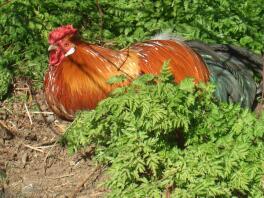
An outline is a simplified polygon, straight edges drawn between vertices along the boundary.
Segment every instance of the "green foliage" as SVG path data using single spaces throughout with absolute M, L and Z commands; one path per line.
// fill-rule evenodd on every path
M 2 182 L 6 177 L 6 172 L 4 170 L 0 169 L 0 182 Z
M 120 83 L 124 81 L 125 79 L 126 81 L 126 77 L 124 75 L 120 75 L 118 76 L 114 76 L 110 78 L 107 82 L 107 83 L 111 84 Z
M 76 1 L 70 1 L 66 2 L 61 0 L 56 2 L 49 0 L 42 1 L 40 0 L 17 0 L 15 1 L 11 1 L 5 4 L 3 0 L 0 9 L 1 14 L 0 17 L 0 52 L 1 56 L 0 61 L 0 66 L 7 68 L 11 71 L 13 75 L 20 76 L 26 76 L 31 78 L 37 82 L 37 85 L 41 85 L 43 80 L 43 73 L 47 67 L 48 63 L 48 55 L 47 51 L 48 45 L 47 41 L 48 33 L 55 27 L 65 24 L 71 23 L 80 28 L 82 23 L 88 23 L 89 19 L 88 14 L 95 19 L 94 15 L 90 14 L 93 8 L 94 3 L 90 1 L 83 3 L 79 3 Z
M 126 46 L 130 43 L 146 39 L 158 32 L 163 31 L 169 31 L 177 33 L 191 39 L 200 39 L 207 42 L 228 43 L 240 44 L 258 52 L 264 49 L 263 41 L 264 39 L 264 25 L 262 21 L 264 6 L 262 0 L 252 1 L 237 0 L 235 3 L 230 0 L 218 0 L 214 1 L 206 0 L 195 0 L 191 1 L 169 0 L 158 1 L 146 0 L 116 0 L 112 1 L 106 0 L 99 0 L 99 6 L 104 14 L 101 16 L 95 1 L 84 1 L 72 0 L 66 1 L 60 0 L 56 1 L 48 0 L 20 0 L 10 1 L 0 0 L 0 52 L 1 56 L 0 61 L 0 66 L 7 68 L 15 75 L 29 77 L 41 84 L 43 77 L 43 73 L 47 66 L 48 55 L 47 50 L 48 45 L 47 42 L 48 33 L 54 28 L 62 25 L 71 23 L 77 28 L 85 39 L 94 42 L 110 40 L 120 47 Z
M 0 67 L 0 99 L 1 101 L 6 94 L 7 94 L 10 82 L 11 82 L 11 75 L 9 71 L 5 68 Z
M 215 102 L 213 96 L 214 88 L 210 85 L 200 84 L 196 86 L 192 79 L 186 79 L 178 85 L 170 81 L 171 75 L 167 62 L 163 68 L 161 76 L 145 75 L 136 80 L 128 87 L 119 88 L 111 96 L 100 103 L 95 110 L 80 113 L 68 130 L 63 139 L 71 152 L 91 144 L 96 144 L 95 159 L 100 163 L 109 165 L 108 171 L 109 177 L 105 185 L 112 191 L 107 196 L 112 197 L 165 197 L 166 191 L 170 189 L 171 197 L 242 197 L 264 197 L 264 192 L 260 182 L 263 176 L 264 144 L 264 116 L 258 119 L 254 114 L 238 106 Z

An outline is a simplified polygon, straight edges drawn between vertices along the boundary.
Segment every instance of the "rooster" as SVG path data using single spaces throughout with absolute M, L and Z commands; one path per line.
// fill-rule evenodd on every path
M 216 96 L 222 101 L 239 103 L 243 106 L 250 108 L 253 104 L 257 90 L 257 86 L 253 78 L 253 72 L 260 72 L 261 62 L 249 60 L 242 56 L 246 54 L 244 50 L 234 48 L 234 52 L 238 52 L 238 56 L 230 56 L 228 49 L 219 49 L 226 47 L 220 45 L 210 46 L 197 41 L 183 41 L 167 35 L 158 35 L 150 40 L 132 45 L 128 48 L 120 50 L 114 50 L 82 41 L 78 36 L 77 31 L 71 24 L 54 29 L 49 35 L 49 67 L 45 77 L 44 86 L 44 90 L 47 102 L 51 109 L 60 117 L 70 120 L 74 119 L 74 114 L 79 110 L 92 109 L 113 90 L 118 87 L 128 85 L 135 78 L 145 73 L 157 75 L 161 72 L 163 61 L 170 60 L 170 68 L 172 72 L 176 83 L 178 83 L 186 77 L 192 77 L 196 83 L 212 81 L 216 84 Z M 110 85 L 107 81 L 111 76 L 124 75 L 128 78 L 121 83 Z M 237 59 L 241 55 L 242 59 Z

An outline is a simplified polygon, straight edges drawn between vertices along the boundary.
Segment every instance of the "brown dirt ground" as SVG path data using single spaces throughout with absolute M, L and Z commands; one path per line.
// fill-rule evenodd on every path
M 61 146 L 58 141 L 65 130 L 70 123 L 62 120 L 57 117 L 48 109 L 42 92 L 33 93 L 29 85 L 26 81 L 20 80 L 14 83 L 13 96 L 0 104 L 0 197 L 12 198 L 15 197 L 55 197 L 64 198 L 68 197 L 97 198 L 102 197 L 107 191 L 99 185 L 105 177 L 103 168 L 98 168 L 90 159 L 91 156 L 90 151 L 81 151 L 72 156 L 67 153 L 67 149 Z M 6 177 L 1 179 L 1 176 L 6 172 Z

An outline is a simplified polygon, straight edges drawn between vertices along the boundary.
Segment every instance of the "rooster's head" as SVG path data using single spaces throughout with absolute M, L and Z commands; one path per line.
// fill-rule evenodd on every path
M 62 26 L 55 29 L 49 34 L 49 38 L 48 41 L 50 45 L 48 49 L 50 53 L 49 64 L 52 65 L 59 65 L 63 59 L 63 58 L 68 56 L 74 53 L 75 51 L 75 46 L 71 39 L 77 33 L 77 29 L 73 28 L 73 26 L 71 25 L 65 25 L 67 26 Z

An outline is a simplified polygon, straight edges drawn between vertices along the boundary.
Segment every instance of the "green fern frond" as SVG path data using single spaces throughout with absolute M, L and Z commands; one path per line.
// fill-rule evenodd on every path
M 257 119 L 254 114 L 235 105 L 216 102 L 213 97 L 214 87 L 209 84 L 203 84 L 195 85 L 192 79 L 185 79 L 178 85 L 174 84 L 169 74 L 169 60 L 163 66 L 161 76 L 157 77 L 149 75 L 141 77 L 129 86 L 121 88 L 122 90 L 101 102 L 94 111 L 86 112 L 81 112 L 64 135 L 64 141 L 71 152 L 91 144 L 96 145 L 95 160 L 103 164 L 111 164 L 108 170 L 109 178 L 105 184 L 111 191 L 108 197 L 164 197 L 166 190 L 170 188 L 172 197 L 237 197 L 241 195 L 252 197 L 260 197 L 264 195 L 261 181 L 264 174 L 263 164 L 264 160 L 264 115 Z

